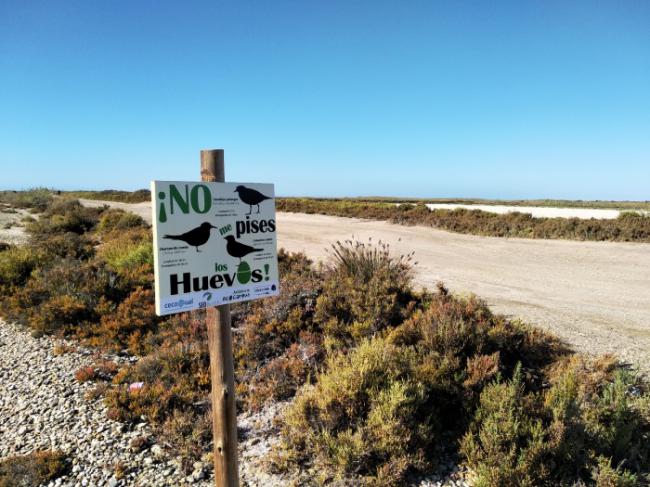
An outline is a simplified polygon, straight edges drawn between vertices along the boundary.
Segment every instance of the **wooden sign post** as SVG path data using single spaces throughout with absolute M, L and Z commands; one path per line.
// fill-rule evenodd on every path
M 215 307 L 208 307 L 206 311 L 206 320 L 209 351 L 210 355 L 212 410 L 213 419 L 214 463 L 215 483 L 217 487 L 239 487 L 236 410 L 234 393 L 235 389 L 231 326 L 230 305 L 226 304 Z M 208 182 L 225 182 L 224 159 L 224 152 L 221 148 L 216 150 L 202 150 L 200 157 L 201 180 Z
M 269 183 L 240 182 L 225 182 L 224 150 L 201 150 L 200 167 L 201 181 L 151 181 L 154 264 L 154 279 L 156 315 L 161 316 L 206 308 L 206 323 L 210 361 L 215 483 L 219 487 L 239 487 L 235 389 L 231 326 L 230 304 L 280 295 L 280 285 L 277 252 L 274 185 Z

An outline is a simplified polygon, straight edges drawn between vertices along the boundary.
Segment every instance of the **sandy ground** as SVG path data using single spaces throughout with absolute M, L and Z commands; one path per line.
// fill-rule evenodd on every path
M 100 207 L 105 205 L 130 211 L 142 217 L 147 222 L 151 223 L 152 217 L 151 202 L 133 203 L 135 204 L 109 201 L 102 201 L 87 199 L 79 199 L 80 203 L 88 207 Z
M 519 239 L 508 239 L 457 234 L 425 227 L 409 227 L 382 222 L 317 215 L 279 213 L 278 218 L 278 245 L 294 251 L 303 250 L 312 258 L 321 259 L 325 257 L 324 248 L 333 242 L 354 236 L 360 240 L 381 239 L 390 244 L 393 250 L 400 253 L 415 252 L 417 283 L 430 288 L 440 279 L 457 293 L 474 293 L 483 298 L 497 311 L 553 331 L 581 350 L 596 353 L 614 353 L 650 372 L 650 244 Z
M 495 238 L 457 234 L 425 227 L 410 227 L 374 221 L 318 215 L 278 213 L 278 245 L 292 251 L 305 251 L 312 259 L 324 259 L 326 247 L 337 241 L 354 236 L 362 240 L 373 239 L 387 241 L 395 252 L 406 253 L 413 251 L 418 262 L 416 276 L 418 285 L 431 287 L 441 279 L 456 293 L 474 293 L 485 299 L 495 310 L 555 332 L 581 351 L 596 353 L 614 353 L 650 373 L 650 244 Z M 107 202 L 113 206 L 132 210 L 151 222 L 150 203 L 133 205 Z M 84 199 L 83 204 L 100 205 L 105 203 Z
M 15 209 L 9 210 L 4 206 L 0 208 L 0 242 L 3 242 L 11 244 L 23 244 L 27 239 L 24 229 L 24 223 L 20 220 L 27 216 L 35 216 L 23 209 Z M 12 213 L 7 211 L 15 211 Z
M 530 213 L 534 217 L 547 217 L 551 218 L 555 217 L 588 219 L 592 218 L 601 219 L 614 219 L 618 217 L 620 213 L 620 210 L 581 208 L 540 207 L 528 206 L 483 205 L 457 204 L 452 204 L 443 203 L 439 204 L 426 204 L 431 209 L 452 209 L 463 208 L 471 210 L 480 210 L 494 213 L 503 214 L 513 212 Z

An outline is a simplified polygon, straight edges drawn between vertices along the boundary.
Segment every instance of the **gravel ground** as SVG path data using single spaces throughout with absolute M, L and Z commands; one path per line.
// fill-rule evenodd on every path
M 159 445 L 154 444 L 139 453 L 130 448 L 133 438 L 151 436 L 151 428 L 144 422 L 131 427 L 108 419 L 102 399 L 88 400 L 84 394 L 95 386 L 91 383 L 78 384 L 73 373 L 80 368 L 91 364 L 100 357 L 91 350 L 77 347 L 71 342 L 65 342 L 77 350 L 59 355 L 53 353 L 54 346 L 60 342 L 48 337 L 34 339 L 24 328 L 0 321 L 0 458 L 45 449 L 61 449 L 72 459 L 71 473 L 52 482 L 51 486 L 172 486 L 181 485 L 214 486 L 208 464 L 197 462 L 192 473 L 187 475 L 181 471 L 178 460 L 174 458 Z M 241 431 L 240 450 L 242 484 L 250 486 L 286 486 L 284 479 L 266 474 L 257 467 L 262 464 L 261 455 L 269 450 L 273 435 L 272 419 L 281 407 L 276 406 L 253 415 L 242 415 L 239 420 Z M 118 464 L 128 472 L 124 479 L 116 478 L 115 473 Z M 110 356 L 106 358 L 116 361 L 135 360 L 127 358 Z

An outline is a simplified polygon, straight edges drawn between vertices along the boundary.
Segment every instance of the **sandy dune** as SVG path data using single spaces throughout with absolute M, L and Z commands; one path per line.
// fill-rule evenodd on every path
M 365 241 L 370 237 L 388 242 L 396 252 L 407 253 L 413 251 L 418 262 L 416 278 L 419 284 L 430 288 L 440 279 L 457 293 L 475 293 L 488 301 L 496 310 L 553 331 L 581 350 L 596 353 L 612 352 L 650 372 L 650 244 L 548 240 L 508 239 L 457 234 L 425 227 L 410 227 L 374 221 L 318 215 L 278 213 L 278 245 L 292 251 L 304 251 L 313 259 L 325 258 L 325 248 L 334 242 L 354 236 Z M 134 210 L 150 222 L 151 216 L 149 203 L 133 205 L 107 202 L 111 205 Z M 82 201 L 91 205 L 104 204 L 96 201 Z

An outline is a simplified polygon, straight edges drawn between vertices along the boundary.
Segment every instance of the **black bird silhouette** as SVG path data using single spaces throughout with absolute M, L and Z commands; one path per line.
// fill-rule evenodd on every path
M 226 249 L 229 255 L 240 259 L 240 264 L 242 258 L 251 253 L 263 251 L 263 249 L 258 249 L 236 241 L 234 236 L 230 235 L 224 237 L 227 241 Z
M 210 230 L 216 227 L 207 222 L 203 222 L 200 226 L 180 235 L 164 235 L 162 238 L 183 241 L 192 246 L 196 246 L 196 251 L 200 252 L 198 247 L 204 244 L 210 239 Z
M 241 201 L 249 205 L 249 216 L 252 212 L 252 206 L 257 205 L 257 210 L 258 215 L 260 211 L 259 204 L 264 201 L 272 198 L 265 195 L 254 189 L 240 185 L 236 187 L 235 192 L 237 192 Z

